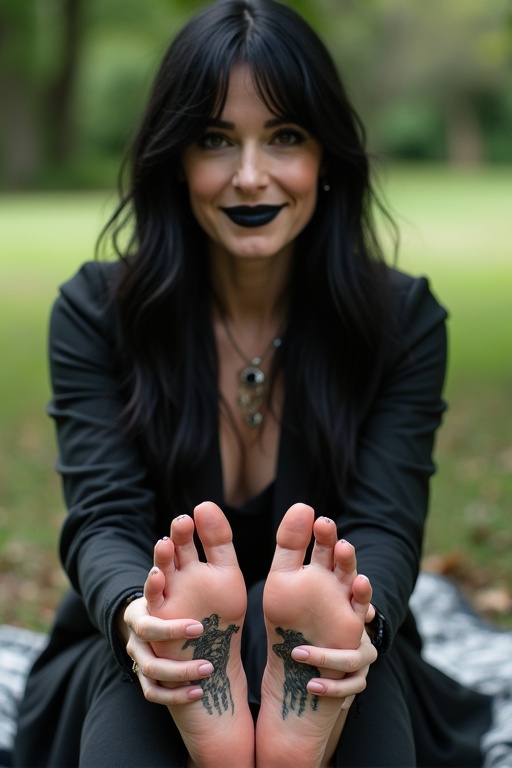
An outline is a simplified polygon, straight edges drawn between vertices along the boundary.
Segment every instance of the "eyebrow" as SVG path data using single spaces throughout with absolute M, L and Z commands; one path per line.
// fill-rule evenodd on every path
M 235 130 L 235 123 L 223 120 L 219 118 L 211 118 L 208 122 L 209 126 L 227 130 Z M 277 117 L 264 122 L 264 128 L 272 128 L 280 125 L 293 123 L 296 124 L 295 120 L 282 117 Z

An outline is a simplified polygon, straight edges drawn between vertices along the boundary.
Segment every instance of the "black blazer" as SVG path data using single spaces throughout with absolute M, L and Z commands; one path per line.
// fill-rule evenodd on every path
M 56 651 L 73 638 L 100 632 L 107 638 L 119 663 L 127 667 L 127 658 L 117 642 L 114 617 L 121 603 L 133 592 L 141 589 L 151 564 L 154 542 L 168 532 L 171 519 L 185 510 L 162 505 L 138 447 L 127 443 L 116 423 L 123 404 L 113 364 L 116 334 L 115 318 L 106 300 L 108 276 L 118 265 L 89 262 L 62 288 L 51 315 L 50 358 L 53 398 L 48 410 L 57 425 L 59 451 L 58 470 L 62 477 L 68 513 L 61 536 L 60 554 L 73 588 L 59 610 L 52 646 Z M 389 642 L 405 621 L 409 625 L 408 601 L 418 575 L 428 498 L 429 479 L 435 469 L 431 457 L 435 433 L 445 407 L 441 398 L 446 366 L 446 313 L 430 293 L 427 282 L 390 269 L 390 319 L 384 331 L 385 342 L 360 412 L 358 448 L 358 474 L 350 483 L 347 509 L 341 514 L 335 499 L 328 500 L 316 512 L 336 519 L 339 533 L 356 547 L 359 572 L 368 575 L 373 585 L 373 602 L 385 617 Z M 288 427 L 291 418 L 285 405 L 274 496 L 273 521 L 275 530 L 286 509 L 296 501 L 312 502 L 307 460 L 299 442 Z M 223 485 L 219 445 L 217 440 L 197 477 L 195 503 L 208 499 L 223 505 Z

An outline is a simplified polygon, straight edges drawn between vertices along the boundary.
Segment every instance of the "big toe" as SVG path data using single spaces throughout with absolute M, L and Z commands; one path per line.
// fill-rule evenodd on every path
M 194 518 L 197 532 L 203 546 L 208 562 L 218 565 L 232 565 L 237 562 L 232 540 L 232 531 L 229 522 L 221 509 L 213 502 L 206 501 L 198 505 L 194 510 Z
M 294 569 L 303 565 L 306 550 L 311 540 L 314 520 L 314 511 L 309 505 L 298 503 L 290 507 L 283 517 L 277 533 L 277 544 L 272 569 Z

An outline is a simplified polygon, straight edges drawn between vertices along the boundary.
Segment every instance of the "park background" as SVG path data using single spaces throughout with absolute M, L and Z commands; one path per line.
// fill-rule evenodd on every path
M 287 3 L 304 14 L 328 43 L 366 127 L 382 193 L 402 232 L 397 266 L 412 273 L 428 275 L 438 299 L 449 308 L 450 355 L 446 397 L 450 406 L 437 442 L 438 472 L 434 481 L 423 568 L 451 575 L 474 607 L 495 624 L 512 628 L 512 258 L 512 2 L 503 0 L 291 0 Z M 152 75 L 170 37 L 202 2 L 191 0 L 0 0 L 0 478 L 0 622 L 47 630 L 66 582 L 57 559 L 57 539 L 65 511 L 54 466 L 56 454 L 53 426 L 45 413 L 49 392 L 46 356 L 47 317 L 59 285 L 94 255 L 95 240 L 115 203 L 117 169 L 140 112 Z

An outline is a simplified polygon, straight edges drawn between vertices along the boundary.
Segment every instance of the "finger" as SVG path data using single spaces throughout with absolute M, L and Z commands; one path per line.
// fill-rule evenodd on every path
M 314 521 L 313 532 L 315 539 L 314 545 L 311 557 L 311 564 L 317 566 L 330 570 L 334 569 L 334 549 L 337 539 L 337 531 L 335 523 L 332 519 L 325 517 L 321 517 Z
M 171 526 L 171 538 L 175 545 L 176 559 L 176 564 L 178 568 L 185 568 L 189 563 L 197 562 L 199 558 L 194 539 L 195 524 L 193 518 L 188 515 L 181 515 L 172 520 Z
M 140 675 L 139 680 L 144 696 L 149 702 L 169 706 L 183 705 L 195 701 L 199 700 L 205 695 L 203 690 L 199 685 L 184 686 L 171 689 L 160 686 L 157 682 Z
M 128 626 L 132 629 L 136 636 L 145 643 L 169 640 L 178 640 L 198 637 L 204 632 L 203 624 L 195 619 L 189 618 L 166 620 L 150 616 L 146 614 L 133 617 L 125 615 L 125 619 Z
M 211 564 L 223 567 L 237 565 L 237 560 L 232 541 L 232 532 L 230 524 L 219 506 L 212 502 L 206 501 L 194 508 L 194 518 L 198 534 L 204 549 L 207 560 Z
M 351 699 L 356 695 L 363 692 L 366 687 L 366 675 L 369 668 L 365 668 L 356 675 L 347 676 L 341 679 L 325 677 L 316 677 L 311 679 L 307 685 L 307 689 L 311 694 L 333 698 L 344 699 L 347 706 L 342 708 L 349 708 L 351 701 L 346 701 Z
M 302 568 L 307 548 L 311 540 L 314 520 L 314 511 L 309 505 L 298 503 L 291 506 L 284 516 L 277 531 L 277 544 L 271 569 L 279 571 L 293 571 Z
M 213 664 L 207 660 L 183 660 L 163 659 L 156 657 L 153 653 L 145 654 L 138 653 L 137 674 L 170 688 L 193 684 L 200 685 L 200 681 L 211 676 L 214 670 Z
M 291 655 L 298 662 L 305 663 L 323 670 L 331 670 L 338 673 L 352 674 L 374 662 L 377 656 L 375 648 L 369 643 L 362 643 L 357 650 L 343 650 L 317 647 L 315 646 L 298 646 L 292 650 Z

